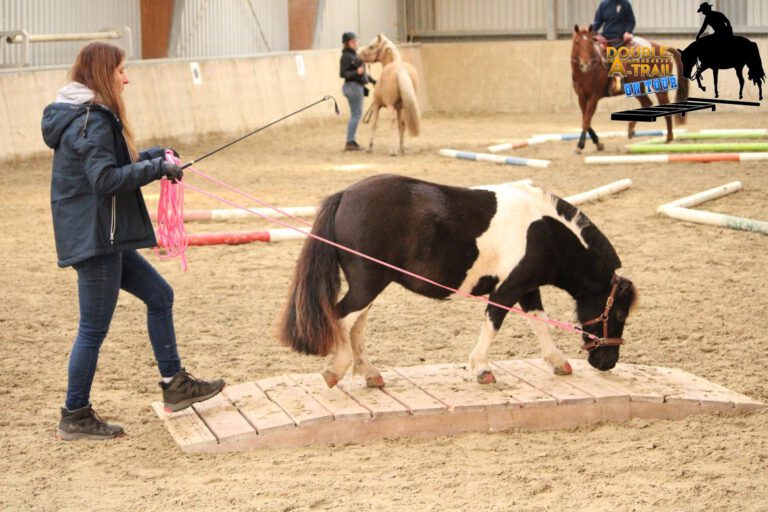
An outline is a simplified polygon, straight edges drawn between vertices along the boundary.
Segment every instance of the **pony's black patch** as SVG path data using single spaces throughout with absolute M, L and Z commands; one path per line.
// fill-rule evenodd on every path
M 478 296 L 486 295 L 490 293 L 494 290 L 496 286 L 499 282 L 498 276 L 493 276 L 487 275 L 481 277 L 472 289 L 471 294 Z

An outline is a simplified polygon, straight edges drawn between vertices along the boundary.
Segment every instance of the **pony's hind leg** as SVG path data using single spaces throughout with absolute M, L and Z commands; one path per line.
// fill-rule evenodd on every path
M 362 375 L 365 379 L 367 387 L 384 387 L 384 381 L 379 370 L 372 365 L 368 359 L 366 348 L 363 338 L 363 334 L 370 306 L 370 304 L 358 318 L 354 326 L 351 331 L 351 343 L 354 359 L 354 373 Z
M 346 315 L 339 320 L 341 343 L 338 343 L 322 375 L 325 380 L 328 387 L 334 387 L 345 375 L 353 361 L 353 351 L 351 345 L 351 338 L 350 333 L 355 324 L 362 312 L 358 311 Z
M 552 368 L 556 375 L 568 375 L 572 373 L 571 365 L 555 345 L 552 339 L 551 332 L 551 327 L 543 321 L 529 319 L 528 321 L 530 326 L 540 343 L 542 357 Z M 543 305 L 541 299 L 540 291 L 536 289 L 524 295 L 519 302 L 523 310 L 531 315 L 545 320 L 548 318 L 543 309 Z

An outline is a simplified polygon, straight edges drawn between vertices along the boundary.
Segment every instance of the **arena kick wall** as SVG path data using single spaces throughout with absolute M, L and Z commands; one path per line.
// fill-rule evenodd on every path
M 230 135 L 241 134 L 332 93 L 337 99 L 345 117 L 348 113 L 347 104 L 341 92 L 341 81 L 337 76 L 339 50 L 319 50 L 223 59 L 198 60 L 203 84 L 193 85 L 189 60 L 159 61 L 137 61 L 130 63 L 129 76 L 132 82 L 126 90 L 126 100 L 136 132 L 144 144 L 173 140 L 194 141 L 210 133 Z M 413 63 L 421 76 L 420 103 L 424 112 L 492 113 L 497 112 L 578 112 L 577 98 L 571 86 L 570 40 L 557 41 L 492 41 L 406 45 L 402 49 L 404 59 Z M 48 151 L 41 140 L 40 121 L 42 111 L 66 80 L 66 68 L 0 71 L 0 161 L 44 155 Z M 732 69 L 720 72 L 721 98 L 738 98 L 738 83 Z M 614 98 L 600 103 L 598 113 L 637 107 L 636 100 Z M 331 105 L 322 105 L 287 122 L 300 122 L 310 119 L 330 119 Z M 705 73 L 706 94 L 690 83 L 691 95 L 713 97 L 712 77 L 709 71 Z M 751 38 L 759 44 L 764 66 L 768 70 L 768 38 Z M 659 38 L 656 42 L 682 47 L 691 40 Z M 757 94 L 754 85 L 746 83 L 744 100 L 756 100 Z M 304 60 L 305 76 L 299 76 L 296 61 L 297 54 Z M 717 110 L 746 111 L 744 107 L 721 105 Z M 373 68 L 374 77 L 380 72 L 378 65 Z M 750 107 L 749 113 L 759 111 Z
M 142 145 L 176 140 L 195 141 L 208 134 L 238 135 L 274 120 L 330 94 L 337 99 L 343 116 L 348 116 L 348 105 L 341 91 L 342 81 L 338 76 L 340 50 L 317 50 L 225 59 L 136 61 L 129 63 L 128 72 L 131 83 L 126 89 L 125 99 L 135 131 Z M 61 67 L 0 72 L 0 161 L 47 155 L 48 151 L 41 138 L 40 123 L 44 107 L 55 99 L 57 91 L 66 83 L 67 68 Z M 301 122 L 310 119 L 330 119 L 334 117 L 332 103 L 326 102 L 285 122 Z M 415 65 L 420 75 L 424 75 L 418 44 L 402 48 L 403 57 Z M 198 85 L 193 84 L 191 62 L 198 62 L 202 82 Z M 421 104 L 427 108 L 428 96 L 423 83 L 420 93 Z M 297 54 L 304 62 L 304 76 L 300 76 L 297 64 Z M 372 74 L 377 75 L 381 72 L 376 64 Z

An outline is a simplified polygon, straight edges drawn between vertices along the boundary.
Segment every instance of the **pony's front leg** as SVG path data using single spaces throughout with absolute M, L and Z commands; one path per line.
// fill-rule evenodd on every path
M 486 310 L 485 318 L 478 341 L 469 356 L 468 365 L 468 369 L 475 374 L 477 381 L 481 384 L 491 384 L 497 381 L 491 369 L 488 359 L 488 353 L 490 346 L 496 335 L 503 319 L 507 312 L 493 306 L 489 306 Z M 498 312 L 493 319 L 491 318 L 492 308 Z
M 712 69 L 714 81 L 715 97 L 715 98 L 719 98 L 718 83 L 718 71 L 717 67 Z M 740 98 L 742 97 L 740 93 Z
M 367 320 L 367 317 L 370 305 L 359 317 L 351 331 L 351 343 L 354 359 L 354 373 L 364 375 L 367 387 L 384 387 L 385 383 L 381 375 L 380 371 L 371 364 L 368 358 L 365 345 L 363 339 L 363 334 Z
M 555 345 L 552 339 L 551 332 L 551 328 L 545 321 L 530 319 L 528 321 L 531 328 L 539 340 L 543 360 L 549 364 L 556 375 L 568 375 L 572 373 L 571 365 Z M 548 317 L 544 311 L 540 293 L 538 289 L 528 293 L 521 298 L 520 303 L 523 310 L 533 316 L 547 321 Z

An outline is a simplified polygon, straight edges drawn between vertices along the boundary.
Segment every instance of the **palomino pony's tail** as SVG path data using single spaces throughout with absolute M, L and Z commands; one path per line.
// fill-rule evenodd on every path
M 418 136 L 420 131 L 420 114 L 415 87 L 407 70 L 403 65 L 400 65 L 397 71 L 397 77 L 400 94 L 403 106 L 403 113 L 406 126 L 411 136 Z
M 671 49 L 675 64 L 678 86 L 675 99 L 676 102 L 681 102 L 688 98 L 689 92 L 689 82 L 683 75 L 683 66 L 680 52 L 676 49 Z M 686 124 L 687 118 L 678 114 L 675 117 L 676 124 Z
M 749 48 L 747 55 L 748 79 L 758 86 L 765 80 L 765 73 L 763 69 L 758 46 L 755 42 L 750 42 Z
M 305 242 L 298 260 L 288 298 L 279 325 L 277 335 L 282 343 L 301 353 L 324 356 L 332 352 L 339 340 L 338 313 L 335 305 L 340 287 L 340 273 L 336 247 L 309 237 Z M 334 240 L 335 217 L 343 192 L 339 192 L 329 197 L 322 203 L 312 229 L 312 233 L 325 239 Z

